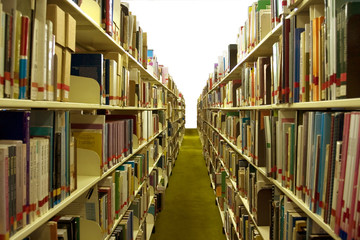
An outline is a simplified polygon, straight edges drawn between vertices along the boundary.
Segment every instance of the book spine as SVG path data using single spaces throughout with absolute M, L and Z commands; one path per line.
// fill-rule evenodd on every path
M 11 75 L 12 47 L 12 39 L 13 25 L 12 20 L 13 22 L 13 18 L 10 14 L 6 14 L 5 33 L 5 42 L 4 47 L 5 51 L 4 66 L 4 79 L 5 77 L 4 84 L 4 97 L 6 98 L 10 98 L 11 96 L 11 85 L 12 87 L 11 80 Z
M 28 85 L 28 59 L 29 37 L 29 29 L 30 21 L 29 17 L 25 16 L 22 16 L 21 21 L 21 34 L 20 53 L 19 74 L 20 95 L 19 98 L 22 99 L 27 99 L 28 97 L 27 91 Z

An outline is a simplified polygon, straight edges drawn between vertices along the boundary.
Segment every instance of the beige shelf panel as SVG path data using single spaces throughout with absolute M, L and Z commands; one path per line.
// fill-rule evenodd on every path
M 166 108 L 152 108 L 130 107 L 123 107 L 106 105 L 94 104 L 81 103 L 69 102 L 47 101 L 35 101 L 31 100 L 13 99 L 0 99 L 0 109 L 28 109 L 35 108 L 54 109 L 77 110 L 90 110 L 99 109 L 108 110 L 131 111 L 135 111 L 158 110 L 166 110 Z
M 12 240 L 21 240 L 28 236 L 29 235 L 38 228 L 49 220 L 58 213 L 69 205 L 72 201 L 80 196 L 87 191 L 98 182 L 99 178 L 100 177 L 90 176 L 78 176 L 77 183 L 78 185 L 77 190 L 74 191 L 70 196 L 65 199 L 59 204 L 53 208 L 47 211 L 44 215 L 37 219 L 33 223 L 26 226 L 10 238 Z
M 284 109 L 301 110 L 305 110 L 309 109 L 310 110 L 315 109 L 319 110 L 334 109 L 360 109 L 360 98 L 353 98 L 351 99 L 345 99 L 335 100 L 323 101 L 309 102 L 305 102 L 289 104 L 279 104 L 265 105 L 257 106 L 235 107 L 208 107 L 203 109 L 210 110 L 235 111 L 244 110 L 261 110 L 265 109 L 269 110 L 276 109 Z

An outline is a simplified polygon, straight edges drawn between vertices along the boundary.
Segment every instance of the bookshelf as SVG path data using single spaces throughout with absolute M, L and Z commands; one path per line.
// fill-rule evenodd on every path
M 341 144 L 339 139 L 346 141 L 358 141 L 358 134 L 352 134 L 351 140 L 343 128 L 350 127 L 341 121 L 340 131 L 325 127 L 317 132 L 317 139 L 309 143 L 315 133 L 309 128 L 308 116 L 330 116 L 334 119 L 338 114 L 342 120 L 343 114 L 348 116 L 348 124 L 360 108 L 360 96 L 349 95 L 339 96 L 339 85 L 332 89 L 326 83 L 335 76 L 328 66 L 334 63 L 324 55 L 338 51 L 339 45 L 347 47 L 348 42 L 339 39 L 335 34 L 347 26 L 335 27 L 331 23 L 340 16 L 329 15 L 352 5 L 345 0 L 342 7 L 325 1 L 309 0 L 295 1 L 287 0 L 288 7 L 283 7 L 279 22 L 271 25 L 271 28 L 262 39 L 256 39 L 254 43 L 248 41 L 262 30 L 255 27 L 252 33 L 240 31 L 237 44 L 237 51 L 245 46 L 245 53 L 238 54 L 235 63 L 231 61 L 230 45 L 228 55 L 221 57 L 198 99 L 198 112 L 197 125 L 203 148 L 204 158 L 208 168 L 212 187 L 215 191 L 218 183 L 214 182 L 215 177 L 224 172 L 235 196 L 229 195 L 218 196 L 218 202 L 224 201 L 223 209 L 219 208 L 225 228 L 231 224 L 237 233 L 229 239 L 238 239 L 242 238 L 238 220 L 245 216 L 252 227 L 251 233 L 263 240 L 275 238 L 274 218 L 277 214 L 273 212 L 268 226 L 257 226 L 256 211 L 257 184 L 264 184 L 264 190 L 271 188 L 272 196 L 281 198 L 272 198 L 272 212 L 276 203 L 285 208 L 284 213 L 292 217 L 295 212 L 304 218 L 307 232 L 297 229 L 295 234 L 306 234 L 306 240 L 317 234 L 334 239 L 345 239 L 350 232 L 355 239 L 357 233 L 345 224 L 343 212 L 352 207 L 339 207 L 338 199 L 348 205 L 350 195 L 357 200 L 356 193 L 342 196 L 342 187 L 348 193 L 352 191 L 333 183 L 343 181 L 341 175 L 336 175 L 338 171 L 356 172 L 349 177 L 343 176 L 349 184 L 358 180 L 355 162 L 340 163 L 335 161 L 327 150 L 338 157 L 336 161 L 340 161 L 351 157 L 357 147 L 351 148 L 345 143 L 338 149 L 348 151 L 346 156 L 338 156 L 331 141 Z M 258 14 L 266 14 L 267 9 L 261 13 L 260 5 L 267 1 L 254 1 L 253 5 L 249 6 L 249 18 L 245 24 L 248 29 L 254 27 L 249 22 L 259 21 Z M 296 46 L 300 49 L 300 56 L 305 51 L 306 32 L 308 34 L 310 55 L 300 62 L 300 69 L 296 69 L 297 59 Z M 307 32 L 307 25 L 315 21 L 323 21 L 318 29 Z M 244 212 L 235 212 L 231 207 L 237 196 L 241 202 L 235 208 L 245 208 Z M 234 179 L 233 168 L 236 169 L 236 178 L 241 173 L 237 169 L 246 169 L 246 175 L 244 179 Z M 299 42 L 294 34 L 301 24 L 305 26 Z M 238 188 L 244 183 L 248 185 L 246 197 L 242 196 Z M 311 84 L 308 90 L 301 82 L 307 75 Z M 300 92 L 295 97 L 297 85 L 296 78 L 300 74 Z M 357 223 L 358 219 L 350 209 L 349 220 Z M 314 45 L 314 37 L 320 34 L 321 38 L 318 46 Z M 317 71 L 314 66 L 320 69 L 320 83 L 314 77 Z M 275 84 L 278 79 L 290 83 L 286 86 L 280 82 L 277 90 Z M 289 56 L 289 65 L 281 65 L 284 57 Z M 286 123 L 280 121 L 292 121 L 288 126 L 294 126 L 294 130 L 284 127 Z M 274 55 L 275 44 L 280 44 L 278 51 L 279 57 Z M 229 158 L 235 156 L 235 163 L 224 159 L 225 154 Z M 276 1 L 268 1 L 268 8 L 272 8 Z M 231 216 L 228 222 L 224 216 L 224 211 Z M 330 143 L 320 146 L 320 141 L 325 142 L 331 138 Z M 301 72 L 309 64 L 309 73 Z M 269 63 L 260 63 L 265 58 L 271 59 Z M 319 53 L 319 64 L 313 54 Z M 339 56 L 332 55 L 338 65 Z M 264 67 L 264 76 L 257 70 Z M 279 221 L 289 221 L 289 219 L 280 217 Z M 264 85 L 266 81 L 270 82 L 271 88 Z M 285 97 L 287 93 L 289 85 L 289 100 Z M 276 10 L 272 9 L 270 15 L 276 14 Z M 314 144 L 318 150 L 315 158 Z M 331 42 L 336 38 L 338 46 Z M 332 119 L 330 127 L 336 126 Z M 311 200 L 312 194 L 319 194 Z M 272 64 L 280 64 L 278 69 Z M 267 94 L 270 98 L 263 102 Z M 293 234 L 284 230 L 283 234 Z M 312 63 L 304 62 L 311 58 Z M 252 11 L 256 12 L 253 19 Z M 280 45 L 285 42 L 290 45 Z M 339 72 L 345 70 L 337 68 Z M 241 42 L 245 38 L 245 43 Z
M 98 188 L 106 188 L 105 184 L 110 178 L 114 178 L 121 167 L 133 164 L 140 164 L 144 175 L 139 187 L 129 194 L 129 198 L 118 217 L 106 219 L 113 224 L 106 230 L 101 229 L 103 223 L 89 220 L 84 217 L 79 217 L 80 221 L 78 228 L 80 235 L 88 237 L 101 236 L 101 239 L 109 239 L 135 203 L 132 201 L 137 197 L 146 198 L 147 205 L 143 206 L 145 212 L 140 222 L 139 231 L 133 232 L 134 238 L 146 233 L 144 239 L 149 240 L 155 223 L 156 216 L 155 209 L 159 197 L 165 192 L 157 190 L 166 187 L 170 175 L 169 170 L 177 157 L 183 137 L 185 128 L 185 100 L 170 76 L 163 77 L 159 72 L 163 66 L 157 66 L 151 69 L 147 68 L 147 54 L 141 63 L 141 58 L 125 49 L 115 36 L 111 36 L 91 17 L 72 0 L 36 0 L 34 3 L 38 12 L 45 17 L 47 4 L 55 4 L 58 9 L 71 16 L 77 24 L 74 39 L 76 46 L 70 51 L 68 46 L 61 46 L 63 51 L 101 54 L 116 53 L 123 68 L 122 75 L 114 76 L 120 81 L 119 85 L 126 81 L 133 81 L 130 70 L 135 69 L 138 76 L 135 85 L 140 89 L 133 93 L 124 94 L 117 104 L 105 104 L 100 102 L 88 103 L 81 102 L 44 100 L 31 100 L 29 96 L 25 99 L 6 98 L 0 97 L 0 108 L 4 114 L 1 118 L 8 112 L 16 112 L 29 114 L 31 122 L 32 113 L 42 111 L 56 115 L 64 112 L 65 120 L 63 149 L 64 159 L 64 173 L 61 180 L 69 178 L 68 188 L 73 179 L 65 174 L 71 173 L 70 158 L 75 159 L 75 175 L 76 189 L 70 192 L 60 201 L 47 209 L 32 221 L 14 230 L 7 229 L 4 236 L 0 234 L 0 238 L 15 240 L 29 239 L 29 237 L 47 227 L 47 222 L 53 220 L 57 216 L 69 215 L 70 210 L 78 203 L 83 209 L 87 202 L 83 200 L 84 196 L 96 192 Z M 71 135 L 73 130 L 73 115 L 88 116 L 98 120 L 109 116 L 108 120 L 102 122 L 102 143 L 99 155 L 90 154 L 77 145 L 72 147 Z M 21 6 L 20 1 L 14 1 L 10 7 L 10 2 L 0 5 L 0 13 L 5 14 L 3 10 Z M 147 159 L 153 164 L 147 167 L 143 159 L 138 162 L 136 158 L 144 157 L 148 153 Z M 168 132 L 173 123 L 177 125 L 176 131 L 169 136 Z M 70 71 L 65 65 L 57 71 L 68 72 L 70 78 Z M 29 53 L 39 54 L 35 48 L 29 45 Z M 110 127 L 110 122 L 123 123 L 123 126 Z M 128 180 L 130 185 L 138 176 L 131 175 Z M 54 36 L 52 44 L 59 46 L 54 29 Z M 124 102 L 134 97 L 135 105 Z M 120 89 L 131 92 L 129 84 Z M 106 160 L 105 154 L 110 154 L 112 150 L 114 155 Z M 45 164 L 48 160 L 44 159 L 38 164 Z M 12 86 L 10 90 L 16 92 L 16 86 Z M 29 151 L 26 155 L 30 157 L 34 153 Z M 80 89 L 78 94 L 82 94 L 84 89 Z M 2 125 L 2 129 L 12 126 Z M 28 89 L 31 94 L 31 81 Z M 171 120 L 165 116 L 174 116 Z M 26 132 L 32 126 L 30 122 Z M 13 188 L 10 182 L 7 188 Z M 115 184 L 111 186 L 115 193 Z M 16 207 L 10 205 L 10 211 Z M 57 28 L 61 27 L 62 23 L 58 23 Z M 111 116 L 119 119 L 110 120 Z M 51 128 L 56 128 L 53 121 Z M 48 149 L 55 147 L 49 144 Z M 156 152 L 158 156 L 150 156 Z M 173 146 L 169 146 L 170 139 Z M 49 175 L 47 179 L 54 179 Z M 152 183 L 153 178 L 158 181 Z M 105 162 L 106 168 L 102 169 Z M 122 130 L 121 134 L 115 135 Z M 147 213 L 151 209 L 152 213 Z M 14 227 L 10 224 L 9 228 Z

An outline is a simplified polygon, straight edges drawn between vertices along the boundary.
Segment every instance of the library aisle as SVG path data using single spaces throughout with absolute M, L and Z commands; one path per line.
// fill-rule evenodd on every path
M 203 239 L 210 240 L 218 240 L 225 239 L 225 235 L 222 232 L 222 224 L 218 208 L 215 204 L 215 197 L 212 189 L 210 186 L 210 180 L 208 176 L 206 167 L 204 163 L 201 144 L 198 133 L 196 129 L 186 129 L 185 135 L 179 155 L 172 173 L 166 193 L 165 198 L 165 206 L 162 212 L 158 215 L 155 227 L 157 231 L 151 236 L 151 240 L 166 240 L 170 239 L 175 240 L 181 239 L 194 240 L 199 240 Z

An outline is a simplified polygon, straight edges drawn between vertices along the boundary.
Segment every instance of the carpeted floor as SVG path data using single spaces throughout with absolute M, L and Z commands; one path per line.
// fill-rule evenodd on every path
M 156 232 L 151 235 L 151 240 L 223 240 L 225 237 L 222 232 L 222 224 L 218 208 L 215 204 L 215 197 L 213 191 L 210 186 L 210 181 L 202 154 L 202 149 L 200 140 L 196 129 L 186 129 L 186 133 L 183 141 L 177 161 L 170 178 L 169 185 L 165 194 L 165 208 L 158 216 L 155 225 Z

